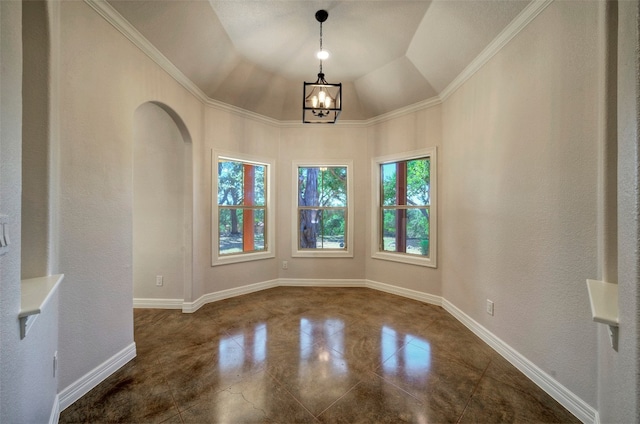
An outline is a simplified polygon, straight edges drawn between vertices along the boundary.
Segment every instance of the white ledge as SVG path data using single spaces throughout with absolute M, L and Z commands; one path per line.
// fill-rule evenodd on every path
M 28 331 L 37 317 L 42 311 L 53 295 L 64 277 L 63 273 L 49 276 L 21 280 L 21 308 L 18 316 L 20 323 L 20 333 L 21 339 L 25 338 Z
M 611 326 L 618 327 L 619 323 L 618 302 L 618 286 L 617 284 L 594 280 L 587 280 L 587 284 L 592 312 L 593 321 Z

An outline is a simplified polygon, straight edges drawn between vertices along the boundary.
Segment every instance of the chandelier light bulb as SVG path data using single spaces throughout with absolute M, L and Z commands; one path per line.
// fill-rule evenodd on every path
M 333 84 L 326 82 L 323 70 L 323 61 L 329 58 L 329 52 L 324 50 L 323 45 L 323 30 L 322 25 L 326 20 L 329 13 L 325 10 L 318 10 L 315 15 L 316 19 L 320 24 L 320 43 L 316 56 L 319 60 L 319 70 L 316 82 L 304 82 L 303 87 L 303 123 L 335 123 L 342 108 L 342 83 Z
M 320 60 L 325 60 L 329 58 L 329 52 L 325 50 L 321 50 L 317 52 L 316 57 Z

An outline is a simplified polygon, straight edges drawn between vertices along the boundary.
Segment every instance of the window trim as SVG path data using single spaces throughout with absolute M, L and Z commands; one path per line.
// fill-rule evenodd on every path
M 275 207 L 275 160 L 251 155 L 212 149 L 211 154 L 211 203 L 211 253 L 212 261 L 211 266 L 215 266 L 266 259 L 275 257 L 275 243 L 276 223 L 275 218 L 276 214 Z M 218 197 L 218 163 L 220 159 L 259 165 L 266 167 L 265 198 L 265 222 L 266 226 L 265 237 L 265 251 L 241 253 L 226 256 L 219 254 Z
M 371 191 L 372 195 L 371 232 L 371 258 L 392 261 L 428 267 L 437 268 L 437 158 L 436 147 L 432 147 L 413 151 L 372 158 L 371 167 Z M 430 157 L 430 191 L 429 218 L 430 232 L 429 236 L 430 246 L 430 256 L 426 257 L 396 252 L 388 252 L 380 250 L 380 227 L 381 213 L 380 166 L 387 163 L 416 159 Z
M 324 160 L 320 161 L 298 160 L 292 160 L 292 191 L 291 240 L 291 257 L 315 257 L 338 258 L 353 257 L 354 231 L 353 184 L 353 161 L 337 160 Z M 303 250 L 299 249 L 298 200 L 298 167 L 335 167 L 338 166 L 347 167 L 347 189 L 346 224 L 347 228 L 345 236 L 346 249 L 337 250 L 327 249 L 307 249 Z

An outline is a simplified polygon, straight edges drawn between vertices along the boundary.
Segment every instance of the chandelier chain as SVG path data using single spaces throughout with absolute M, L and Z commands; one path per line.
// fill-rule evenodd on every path
M 320 22 L 320 50 L 322 53 L 323 49 L 323 32 L 322 30 L 323 24 L 324 23 Z M 319 72 L 322 73 L 323 73 L 322 66 L 323 66 L 323 62 L 321 58 L 320 61 L 320 68 Z

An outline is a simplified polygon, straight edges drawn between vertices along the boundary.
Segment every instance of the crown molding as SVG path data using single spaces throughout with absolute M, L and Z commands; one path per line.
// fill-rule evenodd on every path
M 283 121 L 282 121 L 254 112 L 232 105 L 207 97 L 203 102 L 204 104 L 215 109 L 228 112 L 239 116 L 257 121 L 267 124 L 275 126 L 282 126 Z
M 365 122 L 369 125 L 377 124 L 409 114 L 436 106 L 442 103 L 442 99 L 438 96 L 434 96 L 434 97 L 418 102 L 372 118 L 369 119 Z
M 332 124 L 312 124 L 304 123 L 300 120 L 301 121 L 286 120 L 288 121 L 279 121 L 279 126 L 282 128 L 292 128 L 301 127 L 314 128 L 312 127 L 321 128 L 325 128 L 327 129 L 339 127 L 340 128 L 345 128 L 349 127 L 352 128 L 356 127 L 360 128 L 369 126 L 368 121 L 364 120 L 339 120 Z
M 503 30 L 447 87 L 440 93 L 439 98 L 443 102 L 459 88 L 480 69 L 496 54 L 517 35 L 554 0 L 533 0 L 530 4 L 526 6 L 514 20 L 508 25 Z
M 297 121 L 282 121 L 210 98 L 186 76 L 105 0 L 83 0 L 93 9 L 188 91 L 204 104 L 210 107 L 273 126 L 289 128 L 304 125 Z M 339 121 L 335 124 L 341 127 L 366 127 L 374 125 L 441 104 L 480 69 L 554 0 L 533 0 L 444 90 L 439 95 L 387 113 L 363 121 Z

